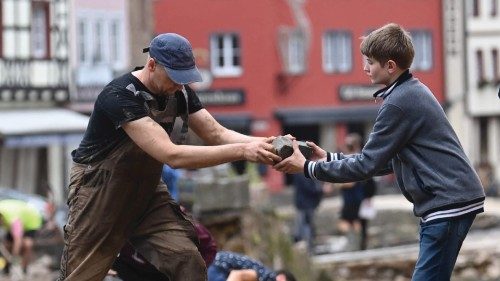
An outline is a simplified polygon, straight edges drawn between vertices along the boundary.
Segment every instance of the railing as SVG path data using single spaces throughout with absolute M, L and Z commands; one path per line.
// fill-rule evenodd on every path
M 69 66 L 67 60 L 44 60 L 22 59 L 2 59 L 0 62 L 0 87 L 56 87 L 67 86 L 69 81 Z
M 0 61 L 0 102 L 18 103 L 31 102 L 29 103 L 45 102 L 54 102 L 59 103 L 69 101 L 69 66 L 67 60 L 52 60 L 10 59 L 4 59 Z

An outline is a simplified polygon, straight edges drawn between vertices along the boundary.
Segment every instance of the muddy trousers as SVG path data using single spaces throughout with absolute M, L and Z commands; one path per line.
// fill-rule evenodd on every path
M 114 169 L 107 169 L 103 166 L 91 166 L 74 164 L 71 173 L 68 201 L 69 208 L 68 221 L 65 227 L 65 245 L 61 262 L 61 274 L 58 280 L 79 281 L 89 280 L 102 281 L 123 245 L 128 239 L 139 253 L 172 281 L 206 281 L 206 267 L 197 247 L 198 240 L 190 217 L 186 216 L 172 199 L 163 183 L 158 183 L 148 190 L 147 185 L 142 181 L 127 177 L 127 169 L 117 174 Z

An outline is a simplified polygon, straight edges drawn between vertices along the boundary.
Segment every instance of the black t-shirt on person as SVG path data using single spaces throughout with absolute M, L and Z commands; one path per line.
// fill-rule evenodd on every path
M 137 78 L 130 73 L 126 74 L 117 78 L 109 83 L 98 96 L 86 131 L 79 147 L 72 152 L 72 157 L 74 162 L 82 164 L 87 164 L 102 160 L 116 147 L 123 141 L 129 137 L 122 128 L 122 124 L 148 116 L 149 109 L 143 96 L 137 95 L 137 91 L 143 91 L 151 93 Z M 186 87 L 189 109 L 189 115 L 203 108 L 202 104 L 194 91 L 187 86 Z M 179 91 L 174 94 L 177 101 L 177 117 L 186 112 L 186 103 L 183 92 Z M 167 97 L 152 95 L 160 108 L 165 106 Z M 173 123 L 159 123 L 170 135 L 172 129 Z

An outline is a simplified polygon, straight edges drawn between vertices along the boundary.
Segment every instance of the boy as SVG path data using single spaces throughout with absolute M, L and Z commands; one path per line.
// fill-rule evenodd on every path
M 382 84 L 386 87 L 376 92 L 374 96 L 383 100 L 371 134 L 363 150 L 359 154 L 345 155 L 328 153 L 313 143 L 308 142 L 313 148 L 313 161 L 306 161 L 294 143 L 294 155 L 275 165 L 275 169 L 289 173 L 297 173 L 303 171 L 306 176 L 315 179 L 332 182 L 349 182 L 365 180 L 373 176 L 394 172 L 403 195 L 414 204 L 414 214 L 421 218 L 420 231 L 420 251 L 413 275 L 412 280 L 438 281 L 449 280 L 463 241 L 476 215 L 483 212 L 484 192 L 478 177 L 468 160 L 442 108 L 429 89 L 408 72 L 414 56 L 414 50 L 409 34 L 397 24 L 388 24 L 374 31 L 364 38 L 361 44 L 361 51 L 366 61 L 364 70 L 374 84 Z

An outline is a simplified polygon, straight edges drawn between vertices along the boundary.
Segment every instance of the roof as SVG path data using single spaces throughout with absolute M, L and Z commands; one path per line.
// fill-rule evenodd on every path
M 249 130 L 251 121 L 252 121 L 252 116 L 250 113 L 246 112 L 237 112 L 239 113 L 234 113 L 220 114 L 214 113 L 213 116 L 220 124 L 224 126 L 233 130 Z
M 282 123 L 291 125 L 306 124 L 324 123 L 347 122 L 355 122 L 374 121 L 377 115 L 379 109 L 379 105 L 360 105 L 362 106 L 336 107 L 308 108 L 289 108 L 277 109 L 274 114 Z
M 0 139 L 3 145 L 8 147 L 19 146 L 43 146 L 48 144 L 73 142 L 79 140 L 86 129 L 88 123 L 89 117 L 76 112 L 59 108 L 53 109 L 20 109 L 0 111 Z

